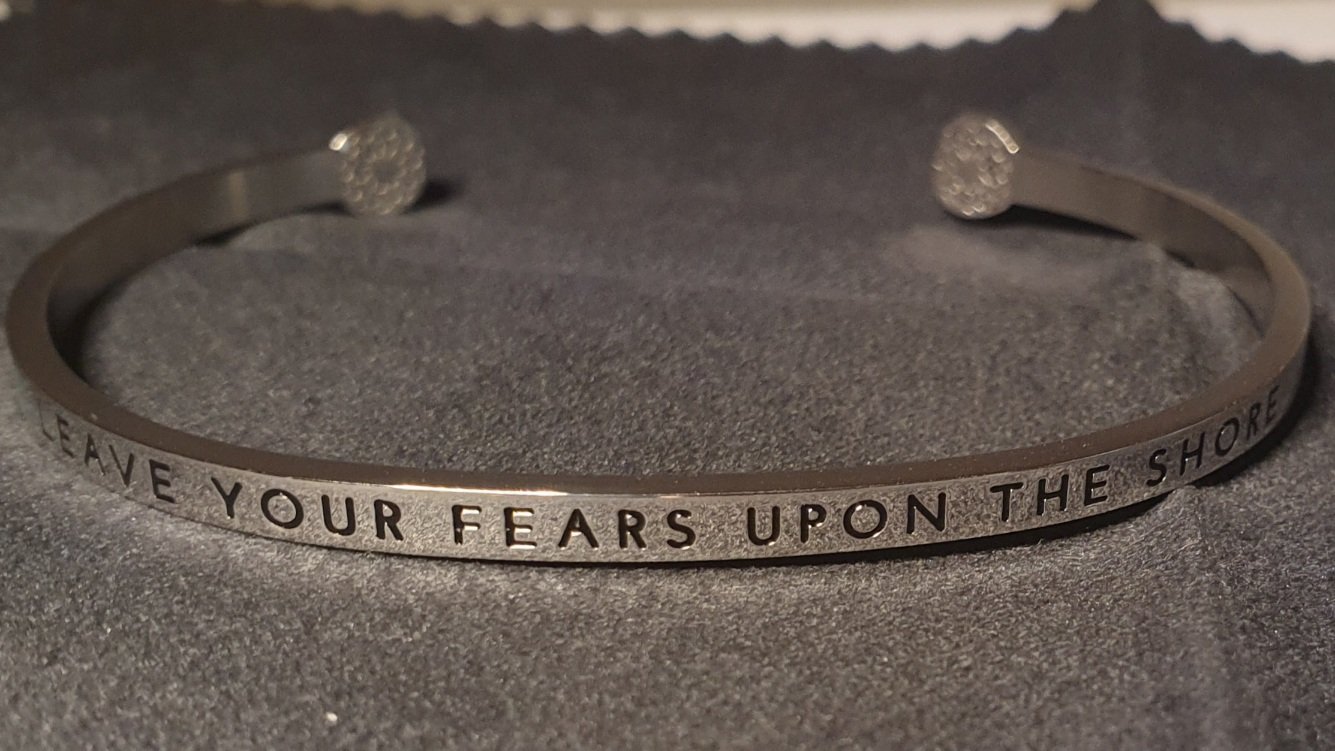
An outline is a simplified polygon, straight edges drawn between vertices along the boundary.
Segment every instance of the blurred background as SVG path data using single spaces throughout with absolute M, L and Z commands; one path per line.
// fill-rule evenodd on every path
M 796 45 L 825 41 L 848 48 L 872 43 L 893 49 L 924 43 L 944 47 L 972 38 L 991 41 L 1016 27 L 1042 27 L 1063 9 L 1081 9 L 1093 4 L 1093 0 L 900 0 L 821 2 L 786 0 L 510 0 L 277 0 L 324 7 L 350 6 L 366 10 L 396 10 L 411 15 L 442 15 L 461 22 L 487 17 L 507 24 L 537 22 L 555 28 L 584 24 L 604 32 L 633 27 L 653 34 L 680 29 L 701 37 L 727 32 L 750 42 L 776 36 Z M 1235 39 L 1260 52 L 1282 51 L 1307 61 L 1335 59 L 1335 3 L 1331 0 L 1157 0 L 1151 3 L 1164 17 L 1193 24 L 1208 39 Z M 34 0 L 0 0 L 0 4 L 29 2 Z

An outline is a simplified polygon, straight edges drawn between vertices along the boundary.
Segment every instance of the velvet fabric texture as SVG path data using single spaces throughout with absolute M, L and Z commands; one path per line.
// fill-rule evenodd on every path
M 1126 519 L 1073 534 L 952 553 L 918 552 L 795 565 L 565 568 L 385 557 L 301 547 L 208 528 L 140 507 L 74 476 L 39 448 L 12 364 L 0 362 L 0 711 L 3 747 L 456 748 L 1255 748 L 1329 746 L 1335 729 L 1334 411 L 1322 362 L 1334 342 L 1335 238 L 1335 68 L 1209 43 L 1136 0 L 1112 0 L 994 44 L 894 52 L 520 29 L 231 3 L 53 2 L 0 24 L 0 278 L 8 287 L 31 257 L 84 216 L 170 178 L 231 159 L 317 145 L 344 124 L 393 107 L 423 131 L 433 182 L 423 206 L 402 218 L 361 221 L 330 210 L 282 219 L 173 256 L 126 283 L 93 317 L 84 353 L 88 378 L 129 406 L 166 424 L 253 446 L 346 459 L 511 471 L 694 472 L 863 464 L 1011 447 L 1112 425 L 1184 398 L 1241 360 L 1256 337 L 1221 284 L 1142 243 L 1028 213 L 976 226 L 946 218 L 926 188 L 936 129 L 963 108 L 1000 113 L 1034 142 L 1205 192 L 1262 226 L 1293 251 L 1315 286 L 1315 328 L 1309 385 L 1282 440 L 1226 476 L 1141 507 Z

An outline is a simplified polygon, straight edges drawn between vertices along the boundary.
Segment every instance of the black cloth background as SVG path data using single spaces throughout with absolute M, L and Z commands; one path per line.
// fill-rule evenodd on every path
M 10 285 L 31 255 L 79 219 L 121 197 L 223 160 L 317 144 L 342 125 L 392 106 L 424 131 L 434 183 L 426 206 L 402 219 L 363 221 L 326 211 L 280 220 L 172 257 L 126 284 L 93 319 L 86 351 L 89 377 L 130 406 L 172 425 L 265 448 L 386 462 L 537 471 L 693 471 L 859 464 L 1013 446 L 1112 424 L 1180 399 L 1236 363 L 1254 340 L 1237 305 L 1217 283 L 1141 243 L 1030 217 L 971 227 L 944 217 L 927 192 L 927 159 L 939 125 L 963 107 L 998 112 L 1036 142 L 1204 191 L 1263 226 L 1294 251 L 1315 286 L 1314 374 L 1284 440 L 1230 477 L 1173 494 L 1121 522 L 1068 536 L 960 553 L 891 555 L 810 565 L 576 569 L 382 557 L 301 547 L 214 530 L 139 507 L 73 476 L 39 449 L 17 397 L 0 400 L 0 747 L 1212 748 L 1321 747 L 1335 743 L 1333 477 L 1335 414 L 1321 362 L 1335 341 L 1330 304 L 1335 288 L 1335 69 L 1207 42 L 1135 0 L 1113 0 L 995 44 L 900 52 L 570 33 L 219 3 L 51 2 L 0 24 L 0 278 Z M 5 361 L 0 388 L 18 394 L 15 372 Z

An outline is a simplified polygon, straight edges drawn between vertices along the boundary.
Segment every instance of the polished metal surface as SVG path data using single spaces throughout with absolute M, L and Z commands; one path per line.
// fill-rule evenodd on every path
M 169 428 L 122 409 L 82 379 L 69 365 L 80 317 L 113 284 L 199 238 L 309 207 L 341 201 L 353 213 L 378 215 L 402 211 L 421 193 L 426 164 L 414 130 L 391 115 L 340 132 L 327 148 L 189 177 L 112 207 L 74 230 L 33 261 L 13 293 L 5 323 L 15 362 L 33 390 L 39 433 L 57 457 L 131 499 L 182 517 L 267 537 L 326 546 L 428 556 L 566 562 L 668 562 L 801 556 L 921 545 L 999 535 L 1074 521 L 1138 503 L 1197 480 L 1241 456 L 1272 430 L 1292 403 L 1303 362 L 1311 310 L 1305 280 L 1288 255 L 1252 224 L 1188 191 L 1102 170 L 1027 146 L 995 118 L 967 114 L 946 127 L 933 163 L 937 195 L 950 213 L 979 219 L 1024 205 L 1104 225 L 1150 241 L 1221 278 L 1248 308 L 1262 337 L 1240 368 L 1187 400 L 1144 418 L 1074 438 L 1001 452 L 882 466 L 746 474 L 627 476 L 516 475 L 384 466 L 279 454 L 223 443 Z

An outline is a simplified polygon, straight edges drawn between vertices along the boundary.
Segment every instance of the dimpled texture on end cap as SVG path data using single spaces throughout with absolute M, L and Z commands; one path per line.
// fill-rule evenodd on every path
M 950 213 L 964 218 L 977 219 L 992 217 L 1004 212 L 1011 206 L 1012 183 L 1019 146 L 1007 127 L 997 119 L 975 114 L 966 114 L 950 122 L 944 128 L 932 163 L 934 188 L 939 201 Z
M 364 216 L 381 216 L 401 213 L 414 203 L 421 195 L 426 183 L 425 151 L 417 132 L 408 122 L 393 114 L 386 114 L 342 131 L 331 140 L 330 147 L 342 155 L 339 172 L 343 193 L 343 202 L 349 212 Z

